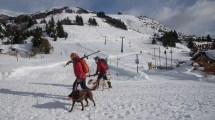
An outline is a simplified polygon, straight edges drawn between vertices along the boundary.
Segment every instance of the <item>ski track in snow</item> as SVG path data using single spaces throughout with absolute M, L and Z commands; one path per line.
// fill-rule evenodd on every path
M 48 64 L 37 66 L 39 65 L 33 66 L 24 66 L 20 68 L 14 69 L 13 72 L 7 77 L 12 79 L 14 78 L 19 79 L 19 78 L 21 79 L 25 76 L 27 76 L 33 72 L 40 70 L 45 70 L 53 68 L 57 66 L 61 66 L 62 67 L 65 62 L 61 62 L 53 64 Z

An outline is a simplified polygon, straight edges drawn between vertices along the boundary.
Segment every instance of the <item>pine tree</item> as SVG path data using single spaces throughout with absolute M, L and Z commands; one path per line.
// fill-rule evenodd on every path
M 207 42 L 211 42 L 212 40 L 209 34 L 208 34 L 206 38 Z
M 54 36 L 54 37 L 53 41 L 57 41 L 57 36 Z
M 92 25 L 97 26 L 98 25 L 95 18 L 93 18 L 92 21 Z
M 152 38 L 152 44 L 157 44 L 158 35 L 155 33 Z
M 57 35 L 59 38 L 64 38 L 65 37 L 65 33 L 61 22 L 59 20 L 57 23 L 57 29 L 56 27 Z
M 89 18 L 88 23 L 90 24 L 88 25 L 97 26 L 98 25 L 95 19 L 96 18 Z
M 193 39 L 191 38 L 188 39 L 187 47 L 191 49 L 193 49 L 194 45 Z
M 174 37 L 175 42 L 181 42 L 179 40 L 178 33 L 174 30 L 172 34 L 173 34 L 173 39 Z
M 89 18 L 88 22 L 90 26 L 91 24 L 92 26 L 92 18 Z
M 152 39 L 152 44 L 157 44 L 157 41 L 154 39 Z
M 45 19 L 44 18 L 39 22 L 41 23 L 45 23 L 46 24 L 47 23 Z
M 33 33 L 33 36 L 32 41 L 33 45 L 32 46 L 36 48 L 40 47 L 40 46 L 42 43 L 41 34 L 42 36 L 42 29 L 40 28 L 36 28 Z
M 28 23 L 28 27 L 30 27 L 34 25 L 35 24 L 37 24 L 37 21 L 35 19 L 29 18 Z
M 83 25 L 83 21 L 82 17 L 77 15 L 76 18 L 76 25 L 84 26 Z
M 13 44 L 22 44 L 27 37 L 26 36 L 24 32 L 22 31 L 16 31 L 15 33 L 15 37 L 14 35 L 12 42 L 13 40 Z
M 119 12 L 116 14 L 121 15 L 122 15 L 122 12 Z
M 49 36 L 53 38 L 55 37 L 53 36 L 56 36 L 55 24 L 53 16 L 52 16 L 51 20 L 47 23 L 49 24 L 46 24 L 46 31 Z
M 20 44 L 21 42 L 21 37 L 19 32 L 16 32 L 16 34 L 13 39 L 13 44 Z
M 33 33 L 32 43 L 33 43 L 32 47 L 34 52 L 38 53 L 39 52 L 46 53 L 44 54 L 49 54 L 50 52 L 51 46 L 47 39 L 43 38 L 42 37 L 42 29 L 40 28 L 36 28 Z
M 68 37 L 68 33 L 65 33 L 65 39 L 69 38 Z
M 106 18 L 106 16 L 104 12 L 99 12 L 98 11 L 97 16 L 102 18 Z
M 4 38 L 3 31 L 1 24 L 0 25 L 0 39 Z
M 72 25 L 72 24 L 71 20 L 67 17 L 66 21 L 66 25 Z
M 177 32 L 173 32 L 172 31 L 168 32 L 165 32 L 163 36 L 160 38 L 159 39 L 163 42 L 163 46 L 168 47 L 166 46 L 175 47 L 176 46 L 176 42 L 180 42 L 178 38 Z
M 40 47 L 40 51 L 46 53 L 44 54 L 49 54 L 50 52 L 51 46 L 47 39 L 43 38 L 41 38 L 42 42 Z

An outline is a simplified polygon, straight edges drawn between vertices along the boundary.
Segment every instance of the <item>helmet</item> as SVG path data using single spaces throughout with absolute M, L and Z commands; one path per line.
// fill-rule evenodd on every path
M 71 53 L 70 58 L 73 59 L 78 57 L 78 54 L 76 53 Z
M 95 59 L 93 60 L 98 61 L 98 59 L 101 59 L 99 58 L 101 57 L 97 56 L 93 58 Z

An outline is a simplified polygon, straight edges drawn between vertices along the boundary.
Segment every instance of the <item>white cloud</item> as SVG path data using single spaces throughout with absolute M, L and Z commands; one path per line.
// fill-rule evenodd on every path
M 143 11 L 144 12 L 142 8 L 140 7 L 136 8 L 138 7 L 130 9 L 126 11 L 125 12 L 125 13 L 133 15 L 139 16 L 143 15 Z
M 175 16 L 179 14 L 180 11 L 177 9 L 172 9 L 168 7 L 163 7 L 160 12 L 156 15 L 156 18 L 158 18 L 160 22 L 161 21 L 165 21 L 170 19 Z
M 215 7 L 215 1 L 201 0 L 190 6 L 186 7 L 186 8 L 182 6 L 179 6 L 173 9 L 173 8 L 164 7 L 162 10 L 155 15 L 157 20 L 164 24 L 182 32 L 186 34 L 193 34 L 204 35 L 210 33 L 211 30 L 215 30 L 215 23 L 214 25 L 215 17 L 215 13 L 214 15 Z

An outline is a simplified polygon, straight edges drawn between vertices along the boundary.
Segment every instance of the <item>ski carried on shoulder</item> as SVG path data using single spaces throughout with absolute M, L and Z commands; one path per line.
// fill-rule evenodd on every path
M 97 51 L 87 55 L 84 55 L 84 57 L 81 57 L 81 59 L 86 58 L 90 56 L 99 52 L 101 51 L 99 50 Z
M 90 56 L 99 52 L 101 51 L 99 50 L 97 51 L 87 55 L 85 55 L 82 57 L 80 58 L 82 59 L 86 58 Z M 64 67 L 70 64 L 71 62 L 72 64 L 72 61 L 68 61 L 63 67 Z

